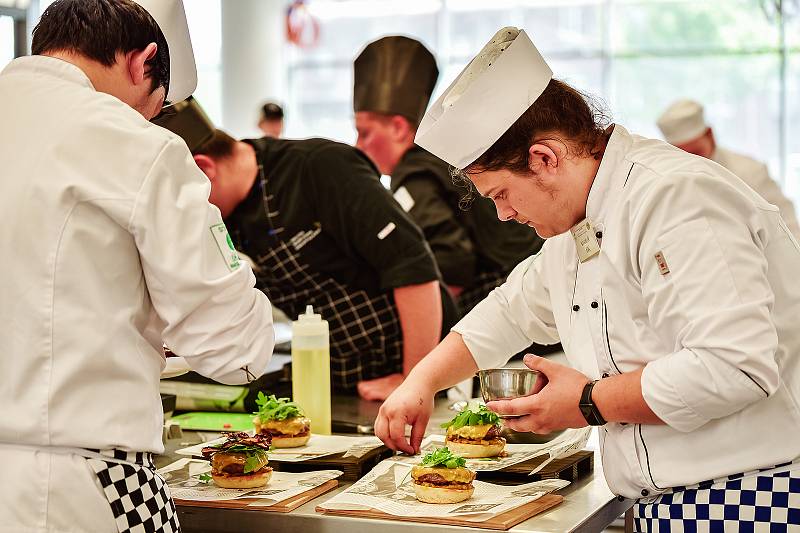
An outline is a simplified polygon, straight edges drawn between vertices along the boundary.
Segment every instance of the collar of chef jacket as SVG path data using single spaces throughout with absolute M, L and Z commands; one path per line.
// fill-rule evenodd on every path
M 14 60 L 3 70 L 2 75 L 12 75 L 16 72 L 27 72 L 32 71 L 39 75 L 54 77 L 64 81 L 73 82 L 94 89 L 93 85 L 87 75 L 78 67 L 66 61 L 52 57 L 39 55 L 21 57 Z
M 618 190 L 613 189 L 624 187 L 625 183 L 614 183 L 613 178 L 620 166 L 625 164 L 625 156 L 631 145 L 631 137 L 627 130 L 619 124 L 614 124 L 612 133 L 609 139 L 596 175 L 591 186 L 587 200 L 586 209 L 586 217 L 593 225 L 596 230 L 602 230 L 604 220 L 611 207 L 613 200 L 618 197 Z

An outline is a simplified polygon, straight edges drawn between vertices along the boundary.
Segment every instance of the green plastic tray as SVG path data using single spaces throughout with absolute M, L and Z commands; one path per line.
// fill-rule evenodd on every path
M 203 412 L 190 412 L 171 417 L 171 420 L 179 423 L 182 429 L 187 430 L 210 431 L 248 431 L 255 428 L 252 421 L 253 415 L 245 413 Z

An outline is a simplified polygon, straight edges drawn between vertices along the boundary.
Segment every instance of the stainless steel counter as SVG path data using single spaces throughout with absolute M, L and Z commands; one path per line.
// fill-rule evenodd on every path
M 290 513 L 273 513 L 260 511 L 204 508 L 194 507 L 179 507 L 179 517 L 184 531 L 222 532 L 267 531 L 314 533 L 340 532 L 353 533 L 398 533 L 463 530 L 457 527 L 383 520 L 327 516 L 317 513 L 314 507 L 350 485 L 346 482 L 336 489 L 309 502 Z M 632 500 L 620 500 L 609 491 L 603 476 L 601 463 L 597 449 L 596 433 L 590 441 L 589 447 L 595 450 L 595 468 L 592 474 L 575 482 L 560 492 L 567 499 L 555 508 L 515 526 L 511 531 L 520 532 L 600 532 L 632 506 Z M 430 433 L 441 433 L 440 423 L 452 417 L 453 412 L 448 409 L 449 402 L 443 399 L 437 402 L 436 409 L 428 426 Z M 376 409 L 376 405 L 357 405 L 359 400 L 336 402 L 336 407 L 361 416 Z M 159 459 L 160 466 L 177 457 L 166 456 Z

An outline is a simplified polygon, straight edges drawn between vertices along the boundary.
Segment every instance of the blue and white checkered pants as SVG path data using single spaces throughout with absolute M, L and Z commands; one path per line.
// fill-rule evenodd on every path
M 679 532 L 692 533 L 800 532 L 800 463 L 788 463 L 774 468 L 735 475 L 686 487 L 675 487 L 653 498 L 639 500 L 633 507 L 635 531 L 653 533 Z

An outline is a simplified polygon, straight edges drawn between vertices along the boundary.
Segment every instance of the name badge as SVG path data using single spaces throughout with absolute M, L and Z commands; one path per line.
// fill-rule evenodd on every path
M 570 229 L 575 243 L 577 254 L 581 263 L 586 261 L 596 255 L 600 252 L 600 246 L 596 237 L 594 229 L 589 219 L 585 219 Z

